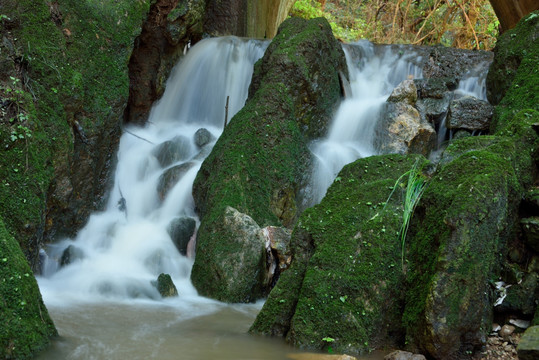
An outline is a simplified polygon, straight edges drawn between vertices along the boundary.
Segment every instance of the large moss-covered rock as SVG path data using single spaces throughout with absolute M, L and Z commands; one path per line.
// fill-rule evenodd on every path
M 290 268 L 283 273 L 251 328 L 252 332 L 285 337 L 296 346 L 326 351 L 329 344 L 336 352 L 349 353 L 365 353 L 373 349 L 393 346 L 404 336 L 400 322 L 404 297 L 404 278 L 402 258 L 402 245 L 398 236 L 403 220 L 403 187 L 406 183 L 405 176 L 386 204 L 396 182 L 399 177 L 417 164 L 420 168 L 428 162 L 421 156 L 384 155 L 361 159 L 344 167 L 320 204 L 305 211 L 294 230 L 291 241 L 293 261 Z M 325 339 L 335 339 L 329 343 Z
M 491 104 L 498 105 L 495 110 L 493 121 L 490 128 L 491 132 L 495 132 L 513 117 L 520 110 L 529 108 L 539 110 L 539 71 L 537 67 L 539 60 L 539 11 L 535 11 L 520 21 L 515 28 L 500 36 L 494 50 L 495 56 L 494 61 L 489 70 L 487 78 L 487 95 Z
M 495 136 L 476 138 L 467 138 L 453 142 L 445 151 L 440 164 L 441 169 L 434 175 L 416 211 L 410 236 L 410 270 L 407 280 L 409 284 L 404 320 L 410 342 L 439 359 L 465 357 L 482 346 L 489 328 L 493 299 L 490 293 L 489 279 L 494 278 L 504 257 L 508 242 L 514 238 L 518 223 L 518 205 L 527 188 L 533 183 L 537 169 L 535 163 L 539 146 L 539 139 L 531 125 L 538 120 L 537 112 L 530 110 L 519 113 Z
M 0 59 L 0 97 L 4 99 L 0 116 L 0 144 L 2 151 L 0 158 L 0 211 L 9 230 L 14 233 L 34 270 L 38 269 L 38 251 L 43 239 L 47 240 L 66 235 L 73 235 L 86 221 L 91 211 L 102 208 L 120 129 L 120 119 L 127 100 L 128 90 L 128 73 L 127 64 L 133 43 L 149 5 L 149 1 L 79 2 L 63 0 L 48 2 L 28 0 L 2 0 Z
M 50 338 L 57 335 L 54 325 L 43 303 L 38 285 L 26 260 L 17 242 L 7 231 L 0 216 L 0 344 L 0 359 L 29 359 L 35 356 L 37 352 L 47 347 L 50 342 Z
M 290 19 L 284 23 L 262 59 L 256 64 L 247 102 L 243 109 L 234 116 L 204 162 L 195 180 L 193 193 L 197 209 L 202 219 L 197 240 L 197 253 L 192 272 L 192 281 L 201 294 L 229 301 L 240 299 L 253 299 L 252 294 L 240 294 L 227 298 L 215 291 L 223 285 L 218 284 L 221 280 L 211 265 L 223 261 L 222 248 L 227 246 L 226 239 L 222 239 L 218 231 L 226 207 L 230 206 L 251 217 L 259 226 L 275 225 L 293 226 L 303 204 L 298 194 L 306 182 L 305 176 L 309 173 L 310 155 L 307 145 L 310 138 L 323 133 L 340 98 L 339 71 L 346 71 L 344 56 L 341 46 L 332 35 L 329 24 L 323 19 L 310 20 Z

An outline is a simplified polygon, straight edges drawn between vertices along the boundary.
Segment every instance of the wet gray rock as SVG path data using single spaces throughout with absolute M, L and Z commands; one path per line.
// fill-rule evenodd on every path
M 419 112 L 412 106 L 404 102 L 394 103 L 390 102 L 385 104 L 381 114 L 381 120 L 376 124 L 375 133 L 375 146 L 379 152 L 383 154 L 396 153 L 402 154 L 417 153 L 427 156 L 436 146 L 436 134 L 434 128 L 428 123 L 421 121 Z
M 178 217 L 171 221 L 167 229 L 167 233 L 168 232 L 174 244 L 180 253 L 185 256 L 187 253 L 187 247 L 189 242 L 191 238 L 195 232 L 196 226 L 196 222 L 193 218 L 187 217 Z
M 60 266 L 62 267 L 70 264 L 77 260 L 82 260 L 84 257 L 84 252 L 79 248 L 73 245 L 69 245 L 62 253 L 62 255 L 60 259 Z
M 170 297 L 174 297 L 178 296 L 178 291 L 169 274 L 167 274 L 161 273 L 158 277 L 156 287 L 159 292 L 163 298 Z
M 238 211 L 231 207 L 226 207 L 225 211 L 219 218 L 215 228 L 216 232 L 219 236 L 219 244 L 227 244 L 219 246 L 219 257 L 210 263 L 206 263 L 207 271 L 219 275 L 219 280 L 207 285 L 214 287 L 213 292 L 217 300 L 229 302 L 252 302 L 266 295 L 267 285 L 266 268 L 267 270 L 266 257 L 265 238 L 260 227 L 251 217 Z M 205 252 L 204 248 L 197 244 L 197 258 L 200 251 Z
M 194 140 L 196 145 L 200 148 L 204 147 L 206 145 L 211 142 L 215 140 L 215 136 L 212 135 L 207 129 L 203 128 L 197 130 L 194 136 Z
M 472 131 L 477 130 L 483 131 L 488 130 L 493 114 L 493 107 L 487 102 L 471 96 L 465 96 L 450 102 L 447 123 L 447 128 L 452 129 L 464 129 Z
M 387 102 L 398 103 L 403 103 L 414 106 L 418 98 L 417 93 L 417 89 L 415 84 L 413 80 L 404 80 L 394 89 L 387 100 Z
M 157 190 L 160 200 L 163 201 L 166 197 L 169 192 L 176 184 L 194 165 L 191 161 L 183 164 L 177 165 L 165 171 L 160 177 L 158 181 Z
M 186 160 L 189 154 L 190 150 L 190 142 L 188 138 L 180 135 L 175 137 L 168 141 L 166 141 L 156 147 L 151 153 L 155 156 L 162 167 L 166 167 L 178 161 Z

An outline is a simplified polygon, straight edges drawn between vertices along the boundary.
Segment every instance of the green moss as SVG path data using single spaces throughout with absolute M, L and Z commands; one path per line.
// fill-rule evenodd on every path
M 394 324 L 399 322 L 403 297 L 403 273 L 401 267 L 401 245 L 398 234 L 402 223 L 404 184 L 400 184 L 387 205 L 385 204 L 398 177 L 412 168 L 419 156 L 383 155 L 359 160 L 343 169 L 321 203 L 303 213 L 292 235 L 293 264 L 291 268 L 282 275 L 250 331 L 268 334 L 286 336 L 288 340 L 299 347 L 323 350 L 331 346 L 336 352 L 363 353 L 388 343 L 395 343 L 402 337 L 402 330 Z M 329 344 L 323 340 L 326 336 L 335 339 Z
M 506 32 L 498 39 L 495 50 L 495 58 L 488 75 L 487 82 L 489 93 L 489 99 L 491 103 L 497 105 L 491 127 L 491 132 L 496 132 L 513 118 L 515 114 L 523 109 L 530 109 L 539 110 L 539 70 L 537 66 L 539 62 L 539 39 L 536 35 L 539 31 L 539 11 L 535 11 L 519 22 L 515 28 Z
M 46 195 L 56 170 L 67 167 L 70 161 L 77 161 L 74 157 L 73 137 L 79 136 L 73 129 L 75 120 L 80 124 L 89 138 L 107 132 L 111 123 L 117 126 L 127 98 L 128 90 L 127 63 L 134 38 L 139 30 L 142 19 L 149 7 L 149 1 L 129 1 L 105 2 L 62 0 L 50 4 L 28 0 L 6 0 L 2 12 L 15 22 L 9 33 L 13 42 L 13 58 L 17 58 L 24 74 L 20 89 L 30 96 L 25 97 L 20 112 L 26 115 L 27 120 L 10 123 L 0 122 L 0 136 L 3 150 L 0 162 L 0 176 L 3 180 L 0 186 L 0 208 L 8 229 L 17 237 L 29 260 L 37 254 L 37 241 L 43 228 Z M 19 124 L 30 128 L 32 136 L 10 142 L 9 135 Z M 19 78 L 20 72 L 13 72 L 13 76 Z M 2 88 L 9 85 L 4 82 Z
M 0 323 L 0 357 L 7 359 L 30 359 L 38 352 L 48 346 L 50 337 L 58 335 L 54 326 L 43 303 L 37 283 L 16 240 L 7 232 L 1 217 L 0 218 L 0 315 L 2 319 Z
M 409 287 L 403 320 L 407 330 L 407 335 L 424 350 L 428 351 L 434 356 L 454 355 L 460 351 L 462 346 L 479 346 L 481 334 L 487 333 L 490 309 L 488 281 L 496 270 L 507 240 L 513 235 L 518 195 L 522 189 L 510 158 L 511 154 L 498 154 L 482 149 L 467 151 L 446 165 L 433 176 L 422 198 L 412 225 L 410 237 L 410 270 L 407 276 Z M 492 142 L 504 149 L 505 142 L 487 138 L 483 143 Z M 469 338 L 461 343 L 461 333 L 475 334 Z M 471 139 L 465 139 L 453 147 L 460 147 L 465 143 L 471 143 Z

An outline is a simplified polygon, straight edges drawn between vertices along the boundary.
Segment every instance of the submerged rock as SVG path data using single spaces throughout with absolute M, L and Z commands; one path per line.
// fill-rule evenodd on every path
M 77 260 L 81 260 L 84 258 L 84 254 L 83 250 L 73 245 L 69 245 L 62 253 L 60 260 L 60 267 L 62 267 L 70 264 Z
M 152 153 L 157 159 L 161 167 L 166 167 L 178 161 L 186 160 L 189 154 L 190 150 L 190 141 L 187 137 L 179 135 L 170 140 L 164 142 L 156 147 L 152 152 Z
M 167 229 L 168 232 L 174 244 L 180 253 L 185 256 L 187 254 L 187 250 L 188 244 L 191 238 L 194 234 L 196 229 L 196 222 L 193 218 L 187 217 L 179 217 L 172 220 Z
M 207 129 L 203 128 L 197 130 L 194 136 L 194 140 L 196 145 L 200 148 L 204 147 L 206 145 L 211 142 L 215 140 L 215 136 L 212 135 Z
M 398 350 L 389 354 L 384 357 L 384 360 L 426 360 L 425 356 L 424 356 L 420 354 L 414 354 L 410 352 Z
M 178 165 L 174 166 L 166 170 L 159 178 L 157 186 L 157 192 L 159 197 L 161 201 L 164 201 L 170 191 L 180 180 L 195 164 L 192 162 L 188 162 Z
M 174 297 L 178 296 L 178 291 L 169 274 L 167 274 L 161 273 L 158 277 L 156 286 L 161 296 L 165 298 L 168 297 Z

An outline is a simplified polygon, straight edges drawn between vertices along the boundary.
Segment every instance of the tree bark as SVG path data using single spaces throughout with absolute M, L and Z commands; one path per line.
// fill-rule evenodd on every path
M 501 26 L 501 33 L 514 27 L 520 19 L 535 10 L 539 9 L 539 2 L 536 0 L 489 0 L 497 16 Z

